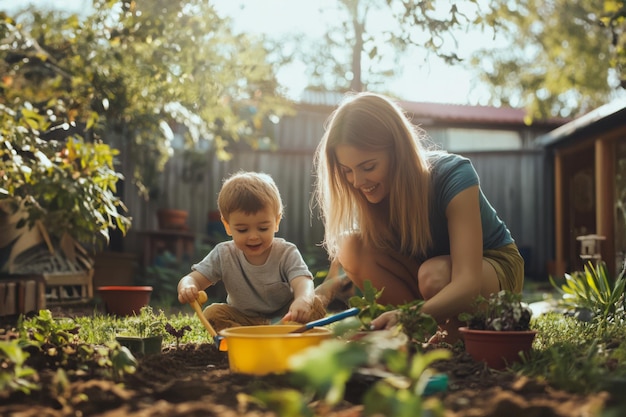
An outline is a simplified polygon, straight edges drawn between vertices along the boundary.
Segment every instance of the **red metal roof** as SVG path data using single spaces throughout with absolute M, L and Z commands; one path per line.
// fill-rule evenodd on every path
M 524 118 L 526 114 L 525 110 L 516 108 L 502 107 L 477 106 L 421 102 L 399 101 L 398 103 L 414 120 L 419 121 L 425 119 L 432 121 L 440 121 L 450 123 L 468 123 L 475 124 L 479 123 L 492 124 L 500 124 L 523 125 L 525 124 Z M 559 125 L 565 122 L 561 120 L 557 121 L 553 120 L 551 122 Z
M 437 123 L 441 124 L 476 125 L 501 125 L 524 126 L 526 111 L 520 108 L 481 106 L 437 103 L 429 102 L 418 102 L 400 100 L 396 101 L 413 119 L 414 123 L 427 124 Z M 300 104 L 335 108 L 341 101 L 344 95 L 338 92 L 323 92 L 307 90 L 303 93 Z M 534 120 L 532 125 L 550 126 L 557 127 L 571 120 L 555 118 L 547 120 Z

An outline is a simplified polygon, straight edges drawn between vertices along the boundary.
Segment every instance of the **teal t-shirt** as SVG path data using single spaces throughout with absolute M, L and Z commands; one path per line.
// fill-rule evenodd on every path
M 450 245 L 446 214 L 446 209 L 451 200 L 460 192 L 474 185 L 480 185 L 479 177 L 469 159 L 458 155 L 442 152 L 432 152 L 428 154 L 428 159 L 432 165 L 432 186 L 434 197 L 429 218 L 433 240 L 433 245 L 428 253 L 427 258 L 450 254 Z M 480 189 L 479 194 L 479 201 L 483 235 L 483 249 L 495 249 L 514 242 L 510 232 Z

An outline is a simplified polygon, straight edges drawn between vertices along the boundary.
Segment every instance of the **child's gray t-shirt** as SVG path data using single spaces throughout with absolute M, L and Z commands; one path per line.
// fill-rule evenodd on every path
M 252 265 L 246 259 L 242 251 L 237 249 L 233 241 L 229 241 L 218 243 L 203 260 L 196 264 L 192 265 L 191 269 L 197 271 L 208 279 L 212 284 L 223 281 L 227 294 L 227 303 L 249 316 L 263 316 L 271 318 L 286 314 L 293 299 L 290 281 L 299 276 L 307 276 L 313 279 L 312 275 L 302 257 L 295 244 L 288 242 L 281 238 L 274 238 L 270 251 L 270 255 L 264 265 Z

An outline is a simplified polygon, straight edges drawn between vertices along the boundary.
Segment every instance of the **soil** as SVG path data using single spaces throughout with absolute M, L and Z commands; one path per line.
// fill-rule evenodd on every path
M 60 383 L 51 370 L 38 369 L 44 389 L 29 396 L 18 394 L 8 396 L 0 394 L 0 416 L 24 417 L 89 416 L 113 417 L 117 416 L 140 417 L 224 416 L 268 417 L 277 415 L 240 395 L 289 386 L 288 375 L 250 376 L 229 371 L 227 352 L 219 352 L 213 345 L 207 343 L 165 347 L 161 353 L 140 357 L 137 373 L 125 376 L 122 384 L 105 379 L 87 379 L 73 376 L 68 386 L 59 392 Z M 464 351 L 455 349 L 453 359 L 435 364 L 437 370 L 449 376 L 448 390 L 431 395 L 443 402 L 446 417 L 552 417 L 579 417 L 599 416 L 615 402 L 607 392 L 590 395 L 578 395 L 554 389 L 542 382 L 515 375 L 511 372 L 491 370 L 482 363 L 474 362 Z M 363 393 L 376 381 L 372 376 L 357 374 L 347 384 L 344 401 L 331 409 L 323 409 L 321 402 L 314 402 L 310 405 L 318 416 L 348 417 L 364 415 L 360 404 Z

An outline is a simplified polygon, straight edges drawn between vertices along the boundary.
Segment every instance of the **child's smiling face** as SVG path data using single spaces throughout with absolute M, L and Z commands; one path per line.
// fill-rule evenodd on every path
M 240 210 L 230 213 L 227 220 L 223 218 L 223 221 L 227 234 L 232 237 L 235 245 L 238 249 L 242 250 L 246 258 L 251 264 L 258 265 L 264 264 L 267 259 L 273 241 L 274 235 L 278 230 L 280 221 L 280 216 L 276 216 L 268 207 L 255 213 L 246 213 Z

